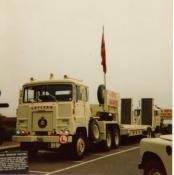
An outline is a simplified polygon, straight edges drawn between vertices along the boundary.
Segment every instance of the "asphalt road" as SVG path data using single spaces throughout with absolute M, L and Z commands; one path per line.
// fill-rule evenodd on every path
M 39 152 L 38 156 L 29 162 L 29 170 L 30 174 L 40 174 L 51 175 L 55 174 L 68 175 L 142 175 L 143 173 L 141 169 L 140 171 L 137 167 L 138 163 L 140 159 L 139 150 L 139 144 L 137 143 L 130 143 L 121 146 L 117 149 L 115 149 L 108 152 L 103 152 L 97 148 L 94 148 L 89 151 L 88 151 L 83 160 L 79 161 L 72 161 L 66 156 L 59 153 L 47 152 Z

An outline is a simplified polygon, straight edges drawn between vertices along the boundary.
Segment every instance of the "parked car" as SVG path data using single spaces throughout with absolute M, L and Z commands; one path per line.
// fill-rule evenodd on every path
M 172 135 L 162 135 L 158 138 L 145 138 L 141 140 L 140 144 L 140 148 L 141 162 L 138 167 L 144 170 L 144 175 L 172 175 Z

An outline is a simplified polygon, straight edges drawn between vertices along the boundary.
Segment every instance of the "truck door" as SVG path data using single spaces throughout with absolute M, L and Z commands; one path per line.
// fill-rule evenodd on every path
M 75 122 L 80 126 L 84 126 L 85 124 L 85 104 L 83 98 L 83 88 L 80 86 L 76 85 L 75 90 L 76 88 L 76 92 L 75 107 Z
M 84 105 L 84 116 L 86 120 L 86 124 L 88 123 L 87 120 L 88 121 L 91 115 L 90 111 L 90 107 L 88 99 L 89 99 L 88 91 L 87 87 L 83 87 L 82 92 L 83 96 L 82 94 L 82 98 Z

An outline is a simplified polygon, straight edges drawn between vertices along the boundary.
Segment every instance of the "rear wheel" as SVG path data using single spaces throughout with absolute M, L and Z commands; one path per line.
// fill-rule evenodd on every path
M 103 141 L 103 147 L 105 151 L 109 151 L 111 149 L 112 143 L 112 137 L 111 132 L 108 128 L 106 131 L 106 140 Z
M 99 141 L 100 137 L 100 133 L 99 126 L 95 119 L 92 119 L 89 124 L 89 135 L 90 139 L 92 142 L 96 142 Z
M 85 153 L 86 149 L 86 139 L 83 133 L 80 132 L 79 134 L 78 132 L 74 139 L 72 147 L 72 157 L 74 160 L 78 160 L 82 159 Z
M 119 128 L 114 128 L 112 134 L 112 144 L 113 148 L 115 148 L 119 147 L 120 141 L 120 133 L 118 129 Z

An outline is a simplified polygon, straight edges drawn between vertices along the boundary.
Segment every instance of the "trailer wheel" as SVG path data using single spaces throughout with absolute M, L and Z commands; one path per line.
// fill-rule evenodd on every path
M 103 85 L 99 85 L 97 92 L 97 95 L 99 104 L 104 104 L 104 93 L 103 93 L 105 89 L 105 86 Z
M 99 141 L 100 137 L 100 132 L 98 122 L 97 124 L 96 119 L 95 121 L 94 119 L 90 121 L 89 126 L 89 136 L 91 141 L 95 141 L 95 142 Z
M 119 147 L 120 141 L 120 133 L 118 129 L 119 128 L 114 128 L 112 132 L 112 147 L 115 148 Z
M 72 157 L 74 160 L 78 160 L 82 159 L 85 153 L 86 149 L 86 139 L 83 133 L 82 132 L 78 132 L 80 133 L 77 133 L 73 141 L 72 148 Z
M 105 151 L 109 151 L 111 149 L 112 143 L 112 137 L 111 132 L 108 128 L 106 131 L 106 140 L 103 141 L 103 147 Z

